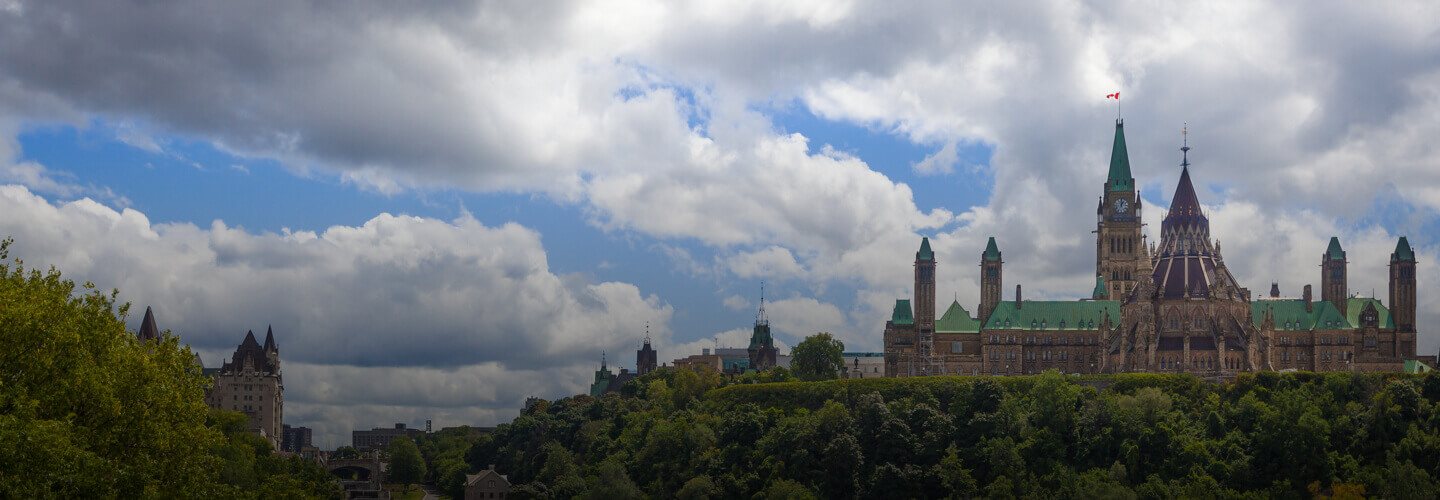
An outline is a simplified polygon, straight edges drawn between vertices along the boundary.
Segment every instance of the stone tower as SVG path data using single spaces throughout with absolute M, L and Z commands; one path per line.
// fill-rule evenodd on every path
M 935 300 L 936 281 L 935 270 L 936 262 L 927 237 L 925 237 L 916 256 L 914 266 L 914 283 L 915 303 L 914 307 L 915 321 L 919 332 L 933 332 L 935 319 Z
M 759 308 L 757 312 L 755 324 L 747 351 L 751 370 L 765 371 L 775 367 L 777 360 L 777 350 L 774 345 L 767 314 L 764 307 L 763 283 Z
M 936 262 L 927 237 L 925 237 L 916 255 L 914 266 L 914 285 L 915 301 L 914 305 L 915 323 L 918 340 L 917 353 L 924 374 L 939 374 L 935 371 L 934 346 L 936 291 Z
M 1142 207 L 1131 172 L 1123 129 L 1123 121 L 1117 119 L 1108 176 L 1097 209 L 1097 248 L 1096 275 L 1103 277 L 1108 287 L 1108 300 L 1120 300 L 1134 288 L 1136 282 L 1140 251 L 1143 244 L 1140 212 Z
M 1391 255 L 1390 263 L 1389 294 L 1389 308 L 1398 332 L 1416 332 L 1415 326 L 1416 306 L 1416 282 L 1415 271 L 1416 261 L 1413 250 L 1409 244 L 1406 237 L 1401 236 L 1394 251 Z
M 981 325 L 985 325 L 993 311 L 1001 300 L 1003 280 L 1003 261 L 993 236 L 988 239 L 987 245 L 981 257 L 981 301 L 978 312 Z
M 1322 300 L 1334 304 L 1342 316 L 1347 314 L 1348 292 L 1347 284 L 1346 253 L 1341 247 L 1337 237 L 1332 236 L 1326 252 L 1322 256 L 1322 266 L 1321 288 Z
M 637 351 L 637 373 L 643 375 L 651 372 L 655 370 L 657 366 L 657 352 L 651 347 L 651 339 L 648 333 L 648 325 L 647 328 L 647 333 L 644 339 L 642 348 Z

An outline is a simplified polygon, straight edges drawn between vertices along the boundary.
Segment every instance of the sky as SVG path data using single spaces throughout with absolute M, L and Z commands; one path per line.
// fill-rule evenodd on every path
M 1181 129 L 1188 126 L 1192 177 L 1230 269 L 1245 287 L 1264 293 L 1273 280 L 1287 297 L 1319 279 L 1319 260 L 1331 235 L 1348 251 L 1351 293 L 1385 299 L 1389 254 L 1402 234 L 1417 248 L 1420 353 L 1440 350 L 1440 32 L 1436 2 L 1077 2 L 640 1 L 436 2 L 0 0 L 0 234 L 15 238 L 11 256 L 119 291 L 136 329 L 145 306 L 214 368 L 251 332 L 273 327 L 281 352 L 287 424 L 310 426 L 322 448 L 348 444 L 350 430 L 394 425 L 493 425 L 513 419 L 527 396 L 554 399 L 585 391 L 604 351 L 611 366 L 634 367 L 633 352 L 648 333 L 664 361 L 746 341 L 762 294 L 779 342 L 787 347 L 816 332 L 832 332 L 852 351 L 876 351 L 895 298 L 910 298 L 914 251 L 929 236 L 939 262 L 937 296 L 977 308 L 979 254 L 994 235 L 1006 262 L 1006 285 L 1023 284 L 1027 299 L 1087 296 L 1094 284 L 1093 208 L 1103 189 L 1117 112 L 1121 115 L 1152 241 L 1179 177 Z

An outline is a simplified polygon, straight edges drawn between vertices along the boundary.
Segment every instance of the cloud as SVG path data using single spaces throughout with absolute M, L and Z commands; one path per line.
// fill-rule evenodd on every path
M 287 408 L 303 409 L 311 403 L 338 404 L 410 404 L 419 400 L 392 401 L 380 390 L 395 385 L 394 398 L 412 391 L 408 387 L 451 374 L 542 371 L 558 374 L 582 371 L 601 350 L 623 351 L 642 337 L 647 324 L 659 343 L 669 343 L 671 306 L 625 282 L 594 283 L 550 272 L 539 233 L 516 224 L 488 227 L 467 216 L 451 221 L 382 214 L 359 226 L 334 226 L 322 232 L 251 233 L 216 220 L 208 229 L 188 224 L 152 224 L 144 213 L 131 209 L 116 210 L 87 198 L 54 205 L 20 185 L 0 186 L 0 233 L 16 238 L 12 253 L 34 267 L 57 266 L 73 279 L 121 289 L 121 299 L 140 307 L 153 306 L 162 327 L 175 331 L 213 366 L 233 351 L 248 330 L 262 331 L 273 325 L 285 365 L 303 367 L 287 374 Z M 483 389 L 468 394 L 448 380 L 424 391 L 431 407 L 479 406 L 467 414 L 478 417 L 516 409 L 523 401 L 514 391 L 531 391 L 546 398 L 581 393 L 588 378 L 556 376 L 543 383 L 520 384 L 489 400 L 476 399 Z M 415 380 L 395 381 L 386 377 L 405 375 Z
M 1109 160 L 1112 106 L 1103 95 L 1121 91 L 1131 163 L 1145 199 L 1147 222 L 1160 213 L 1178 176 L 1179 125 L 1190 122 L 1191 160 L 1201 199 L 1221 212 L 1254 207 L 1255 225 L 1215 224 L 1234 270 L 1253 257 L 1257 262 L 1308 262 L 1310 240 L 1337 233 L 1361 242 L 1408 233 L 1423 247 L 1440 216 L 1440 172 L 1433 168 L 1440 123 L 1440 39 L 1433 30 L 1440 3 L 1414 2 L 1375 6 L 1333 2 L 1300 5 L 1256 2 L 1193 5 L 1058 1 L 1039 7 L 1006 3 L 706 2 L 666 5 L 631 2 L 356 4 L 186 2 L 182 3 L 7 2 L 0 23 L 0 108 L 26 122 L 129 121 L 203 140 L 239 156 L 275 159 L 298 172 L 313 168 L 337 173 L 347 183 L 384 193 L 430 188 L 539 193 L 582 210 L 588 222 L 609 232 L 647 234 L 682 273 L 709 281 L 787 275 L 818 292 L 793 328 L 847 328 L 858 342 L 873 342 L 894 298 L 908 296 L 911 256 L 921 234 L 929 235 L 942 262 L 939 295 L 975 304 L 973 259 L 993 235 L 1007 259 L 1006 284 L 1025 283 L 1026 297 L 1082 297 L 1093 285 L 1092 212 Z M 785 128 L 767 112 L 794 106 L 829 123 L 848 124 L 941 150 L 901 171 L 888 172 Z M 988 164 L 924 181 L 993 185 L 988 200 L 940 199 L 940 209 L 922 208 L 901 176 L 953 171 L 965 144 L 994 147 Z M 1381 201 L 1411 215 L 1381 238 L 1368 225 Z M 1275 238 L 1299 242 L 1269 250 L 1244 243 L 1254 226 L 1292 232 Z M 270 252 L 302 258 L 319 251 L 276 251 L 304 245 L 248 234 Z M 836 282 L 855 289 L 851 308 L 818 291 Z M 46 177 L 31 170 L 10 176 L 45 193 Z M 214 238 L 233 229 L 194 230 Z M 1244 279 L 1271 280 L 1248 268 Z M 412 224 L 399 218 L 376 225 Z
M 959 161 L 955 142 L 947 142 L 942 148 L 918 162 L 911 165 L 914 171 L 921 175 L 932 175 L 949 174 L 953 172 L 956 165 Z
M 723 301 L 723 305 L 727 308 L 737 311 L 749 310 L 752 306 L 752 303 L 747 298 L 737 295 L 732 295 L 727 297 Z

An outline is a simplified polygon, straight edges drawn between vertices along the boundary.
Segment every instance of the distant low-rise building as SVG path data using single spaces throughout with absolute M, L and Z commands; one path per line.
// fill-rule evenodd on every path
M 466 475 L 464 500 L 479 500 L 502 499 L 506 497 L 511 485 L 506 475 L 497 474 L 492 464 L 489 468 L 473 475 Z
M 363 452 L 381 450 L 389 446 L 394 439 L 405 436 L 414 440 L 424 435 L 423 430 L 407 428 L 405 423 L 396 423 L 393 428 L 373 428 L 368 431 L 358 430 L 352 431 L 352 446 L 357 450 Z
M 842 352 L 843 366 L 840 374 L 842 378 L 852 379 L 865 378 L 883 378 L 885 374 L 884 353 L 870 352 Z

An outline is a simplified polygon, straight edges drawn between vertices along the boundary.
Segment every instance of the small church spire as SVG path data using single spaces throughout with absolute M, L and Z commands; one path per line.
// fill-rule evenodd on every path
M 1182 148 L 1180 149 L 1182 152 L 1182 168 L 1188 169 L 1189 164 L 1188 159 L 1188 151 L 1191 149 L 1188 145 L 1188 122 L 1183 122 L 1182 129 Z
M 756 318 L 755 325 L 757 326 L 769 324 L 768 317 L 764 304 L 764 281 L 761 282 L 760 299 L 760 303 Z

